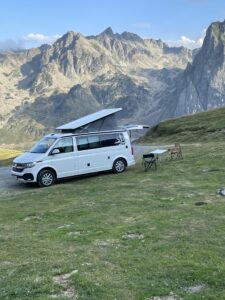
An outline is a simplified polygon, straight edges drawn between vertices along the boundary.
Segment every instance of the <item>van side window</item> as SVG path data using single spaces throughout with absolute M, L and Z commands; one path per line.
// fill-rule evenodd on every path
M 93 149 L 102 147 L 101 146 L 100 144 L 100 140 L 99 136 L 95 135 L 97 136 L 89 136 L 88 139 L 89 145 L 89 149 Z
M 80 137 L 76 139 L 77 141 L 77 145 L 78 151 L 85 150 L 89 149 L 88 138 L 89 137 Z
M 94 149 L 99 148 L 101 147 L 100 143 L 100 139 L 98 135 L 90 135 L 92 136 L 78 137 L 77 139 L 77 143 L 78 151 L 80 151 L 90 149 Z
M 125 141 L 124 137 L 122 133 L 109 133 L 111 134 L 94 135 L 78 137 L 76 138 L 78 151 L 86 150 L 90 149 L 94 149 L 98 148 L 105 147 L 117 146 L 125 143 Z
M 114 133 L 110 134 L 105 134 L 101 135 L 101 147 L 105 147 L 116 146 L 124 143 L 125 142 L 124 137 L 122 133 Z
M 62 138 L 55 144 L 54 149 L 59 149 L 60 153 L 64 153 L 73 152 L 73 141 L 72 137 L 64 137 L 66 138 Z

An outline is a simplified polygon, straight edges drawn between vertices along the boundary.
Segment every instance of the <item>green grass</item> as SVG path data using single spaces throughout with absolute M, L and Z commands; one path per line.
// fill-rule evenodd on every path
M 198 142 L 219 141 L 217 140 L 224 141 L 225 139 L 225 108 L 220 108 L 197 114 L 168 120 L 160 123 L 152 128 L 147 132 L 146 136 L 140 139 L 140 142 L 162 143 L 163 142 L 184 142 L 182 143 Z
M 178 161 L 163 160 L 156 171 L 144 172 L 140 162 L 123 174 L 105 174 L 76 179 L 58 184 L 49 188 L 42 189 L 33 187 L 0 193 L 0 299 L 37 299 L 41 300 L 52 299 L 50 295 L 59 295 L 56 299 L 67 299 L 60 296 L 62 292 L 73 287 L 79 295 L 78 299 L 149 299 L 154 296 L 167 296 L 172 292 L 184 299 L 224 299 L 225 291 L 225 262 L 224 258 L 225 240 L 225 198 L 216 194 L 216 190 L 224 185 L 225 171 L 225 143 L 204 143 L 206 144 L 185 145 L 183 149 L 184 160 Z M 68 273 L 74 270 L 79 270 L 62 285 L 54 283 L 53 276 Z M 186 288 L 203 285 L 203 289 L 195 293 L 188 292 Z M 207 205 L 195 206 L 196 201 L 206 201 Z M 208 168 L 212 172 L 202 172 Z
M 21 153 L 21 152 L 16 150 L 10 149 L 0 148 L 0 167 L 2 166 L 9 165 L 11 164 L 13 159 Z

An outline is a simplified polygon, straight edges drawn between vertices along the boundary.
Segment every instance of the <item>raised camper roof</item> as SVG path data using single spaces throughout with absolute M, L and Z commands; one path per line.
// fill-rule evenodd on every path
M 115 114 L 118 112 L 122 110 L 122 108 L 113 108 L 109 109 L 104 109 L 94 113 L 88 115 L 68 123 L 58 127 L 55 129 L 61 131 L 61 133 L 82 133 L 95 132 L 113 130 L 121 130 L 117 124 L 117 119 L 116 121 Z

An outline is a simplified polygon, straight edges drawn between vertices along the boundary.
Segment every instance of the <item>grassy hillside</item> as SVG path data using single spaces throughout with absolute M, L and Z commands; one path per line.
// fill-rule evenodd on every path
M 221 108 L 189 116 L 182 117 L 162 122 L 150 129 L 145 136 L 140 139 L 140 142 L 150 142 L 154 143 L 163 142 L 181 142 L 186 143 L 193 142 L 220 141 L 225 140 L 225 108 Z
M 3 166 L 11 164 L 14 157 L 18 156 L 21 152 L 16 150 L 0 148 L 0 167 Z
M 5 127 L 1 128 L 0 131 L 0 144 L 14 144 L 16 149 L 17 149 L 17 145 L 23 143 L 30 143 L 38 140 L 39 138 L 48 133 L 52 131 L 51 130 L 44 128 L 44 126 L 37 122 L 35 120 L 28 117 L 22 117 L 24 118 L 12 119 L 11 118 L 10 124 L 5 125 Z
M 78 299 L 106 300 L 121 299 L 126 300 L 151 299 L 155 296 L 177 295 L 168 299 L 224 299 L 225 291 L 225 262 L 224 258 L 225 240 L 224 218 L 225 214 L 225 198 L 216 194 L 217 189 L 224 185 L 225 171 L 225 143 L 204 143 L 204 147 L 200 143 L 183 147 L 184 160 L 176 161 L 165 160 L 160 163 L 157 171 L 144 172 L 140 162 L 123 174 L 105 174 L 75 179 L 44 189 L 29 186 L 22 189 L 20 184 L 16 190 L 0 190 L 0 290 L 1 300 L 19 300 L 76 299 L 75 295 L 78 294 Z M 197 201 L 205 205 L 196 205 Z

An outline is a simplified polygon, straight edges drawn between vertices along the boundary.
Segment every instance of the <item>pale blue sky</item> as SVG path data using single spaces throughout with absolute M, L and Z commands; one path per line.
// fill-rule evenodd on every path
M 0 48 L 4 48 L 5 45 L 15 42 L 27 47 L 45 42 L 51 42 L 59 35 L 61 35 L 70 30 L 80 32 L 86 35 L 98 34 L 110 25 L 115 32 L 120 33 L 124 31 L 134 32 L 143 37 L 159 38 L 172 44 L 187 43 L 193 46 L 203 34 L 203 30 L 208 27 L 211 22 L 225 19 L 225 0 L 116 0 L 2 0 L 0 3 Z

